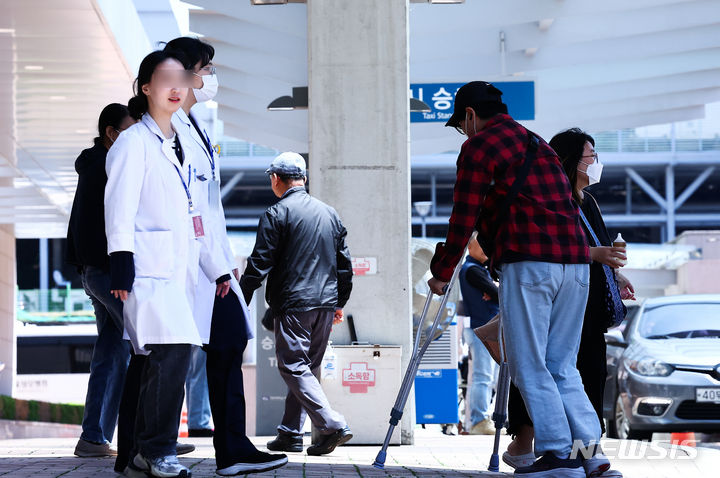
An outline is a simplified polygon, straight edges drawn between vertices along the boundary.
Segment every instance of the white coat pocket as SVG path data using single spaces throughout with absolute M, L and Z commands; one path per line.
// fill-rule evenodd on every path
M 134 258 L 136 277 L 141 278 L 143 277 L 170 280 L 173 276 L 174 269 L 173 256 L 172 231 L 135 231 L 135 254 Z

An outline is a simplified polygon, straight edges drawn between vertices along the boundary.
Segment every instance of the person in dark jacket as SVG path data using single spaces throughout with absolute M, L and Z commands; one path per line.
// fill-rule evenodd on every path
M 469 411 L 468 429 L 470 434 L 495 435 L 495 429 L 492 421 L 490 408 L 494 378 L 497 368 L 493 359 L 482 342 L 473 331 L 489 322 L 499 311 L 498 289 L 491 277 L 486 265 L 489 260 L 476 239 L 471 239 L 468 245 L 468 255 L 458 277 L 466 314 L 470 316 L 470 328 L 463 328 L 463 339 L 468 346 L 470 355 L 470 380 L 467 400 Z
M 352 434 L 343 416 L 332 409 L 317 379 L 332 325 L 343 320 L 343 307 L 349 298 L 352 286 L 352 270 L 350 254 L 345 243 L 346 231 L 334 209 L 309 195 L 305 190 L 306 170 L 305 160 L 298 153 L 286 152 L 275 158 L 267 172 L 270 176 L 272 190 L 280 200 L 263 214 L 259 222 L 256 243 L 240 283 L 245 300 L 249 303 L 255 291 L 268 276 L 266 299 L 274 314 L 274 329 L 279 370 L 289 389 L 285 404 L 285 412 L 276 439 L 267 443 L 268 449 L 278 451 L 302 451 L 303 424 L 307 415 L 322 435 L 320 441 L 306 450 L 309 455 L 321 455 L 329 453 L 352 438 Z
M 94 457 L 115 455 L 116 451 L 110 446 L 117 421 L 120 398 L 129 359 L 129 345 L 123 338 L 123 321 L 122 302 L 110 294 L 109 260 L 105 232 L 104 209 L 104 192 L 107 179 L 105 167 L 107 151 L 123 130 L 135 123 L 125 105 L 114 103 L 106 106 L 100 114 L 98 125 L 99 136 L 94 139 L 94 146 L 81 152 L 74 165 L 79 177 L 67 234 L 67 262 L 77 266 L 83 286 L 94 307 L 98 334 L 92 355 L 81 435 L 74 452 L 79 457 Z

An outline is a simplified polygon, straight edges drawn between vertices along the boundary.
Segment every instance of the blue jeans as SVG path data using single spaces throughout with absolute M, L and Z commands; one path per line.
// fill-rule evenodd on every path
M 497 366 L 480 339 L 476 336 L 471 328 L 463 328 L 463 339 L 468 345 L 471 358 L 470 365 L 468 396 L 467 401 L 469 406 L 470 414 L 468 424 L 468 429 L 491 416 L 490 406 L 492 395 L 492 386 L 494 379 Z
M 589 266 L 585 264 L 561 264 L 525 261 L 502 265 L 499 295 L 509 368 L 512 379 L 520 391 L 534 425 L 535 437 L 535 453 L 539 456 L 551 451 L 559 455 L 569 454 L 577 440 L 584 447 L 598 442 L 601 434 L 598 418 L 585 392 L 576 364 L 589 286 Z
M 186 380 L 186 399 L 188 415 L 188 428 L 194 430 L 211 428 L 210 420 L 211 416 L 210 404 L 208 392 L 208 383 L 206 370 L 207 354 L 200 346 L 193 346 L 189 369 Z
M 98 336 L 95 343 L 90 366 L 90 374 L 83 418 L 81 438 L 87 441 L 103 443 L 112 441 L 118 417 L 119 405 L 130 354 L 128 342 L 123 340 L 123 317 L 122 302 L 110 294 L 110 275 L 97 267 L 86 266 L 81 276 L 82 284 L 94 307 Z

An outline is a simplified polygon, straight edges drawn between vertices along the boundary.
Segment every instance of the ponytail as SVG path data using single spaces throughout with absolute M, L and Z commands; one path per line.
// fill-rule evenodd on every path
M 149 105 L 147 96 L 140 90 L 137 95 L 131 98 L 128 102 L 128 108 L 130 116 L 136 120 L 140 120 L 141 118 L 148 110 Z

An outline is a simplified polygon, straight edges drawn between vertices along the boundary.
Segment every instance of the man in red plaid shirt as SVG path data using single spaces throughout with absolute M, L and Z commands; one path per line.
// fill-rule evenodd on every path
M 529 155 L 531 134 L 508 115 L 499 90 L 490 84 L 478 81 L 466 84 L 456 93 L 454 113 L 445 126 L 452 126 L 468 137 L 458 156 L 453 208 L 446 241 L 438 247 L 431 263 L 432 278 L 427 284 L 440 296 L 474 229 L 478 227 L 478 237 L 500 279 L 500 310 L 511 377 L 521 392 L 535 428 L 535 454 L 540 458 L 531 466 L 516 469 L 515 475 L 526 477 L 577 477 L 598 476 L 610 466 L 609 461 L 593 446 L 599 441 L 601 432 L 597 417 L 585 393 L 581 379 L 575 365 L 589 286 L 589 249 L 571 193 L 571 187 L 555 152 L 540 138 Z M 530 163 L 526 179 L 509 206 L 502 205 L 527 158 Z M 574 446 L 592 451 L 589 459 L 575 458 Z

